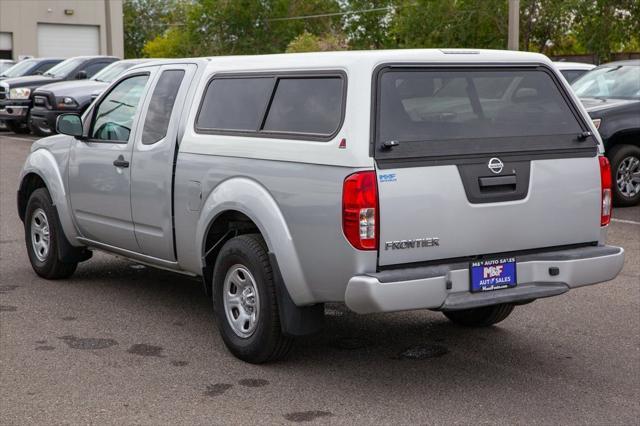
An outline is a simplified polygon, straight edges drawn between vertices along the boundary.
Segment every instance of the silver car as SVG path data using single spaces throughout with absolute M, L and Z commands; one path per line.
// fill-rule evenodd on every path
M 23 168 L 17 206 L 23 221 L 29 258 L 36 274 L 49 279 L 67 278 L 98 249 L 145 264 L 201 278 L 205 292 L 212 297 L 217 327 L 230 351 L 241 360 L 259 364 L 285 356 L 296 337 L 316 332 L 322 327 L 325 302 L 340 302 L 360 314 L 420 309 L 440 310 L 451 321 L 466 326 L 490 326 L 503 320 L 519 305 L 613 279 L 623 267 L 624 251 L 604 244 L 611 213 L 611 183 L 608 163 L 595 127 L 563 78 L 544 55 L 517 52 L 454 50 L 393 50 L 168 60 L 132 67 L 93 102 L 82 117 L 68 113 L 57 118 L 58 135 L 35 142 Z

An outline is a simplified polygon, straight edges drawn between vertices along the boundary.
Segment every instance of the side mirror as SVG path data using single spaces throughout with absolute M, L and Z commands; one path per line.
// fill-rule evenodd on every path
M 76 137 L 80 139 L 83 135 L 83 127 L 81 119 L 79 115 L 75 114 L 62 114 L 57 117 L 56 122 L 56 130 L 58 133 Z
M 76 79 L 86 79 L 87 77 L 87 72 L 84 70 L 80 70 L 76 75 Z

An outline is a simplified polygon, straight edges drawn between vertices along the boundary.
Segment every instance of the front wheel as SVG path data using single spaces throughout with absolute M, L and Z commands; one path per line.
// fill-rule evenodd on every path
M 286 356 L 292 345 L 292 339 L 284 336 L 281 329 L 273 272 L 264 240 L 257 234 L 248 234 L 233 238 L 225 243 L 219 254 L 214 268 L 213 285 L 214 310 L 217 324 L 223 340 L 228 349 L 238 358 L 247 362 L 257 364 L 278 360 Z
M 640 147 L 632 145 L 615 145 L 608 154 L 611 163 L 613 196 L 615 205 L 620 206 L 633 206 L 640 203 Z
M 29 259 L 33 269 L 40 276 L 47 279 L 55 279 L 66 278 L 72 275 L 76 269 L 78 262 L 62 262 L 59 251 L 58 236 L 64 238 L 59 222 L 48 191 L 44 188 L 39 188 L 32 193 L 28 202 L 24 221 L 25 231 L 25 238 Z
M 443 314 L 455 324 L 468 327 L 487 327 L 493 325 L 502 321 L 508 317 L 514 309 L 514 305 L 510 304 L 502 304 L 498 305 L 476 308 L 453 311 L 444 311 Z
M 10 131 L 16 134 L 29 134 L 30 130 L 29 126 L 25 123 L 19 121 L 13 120 L 6 120 L 5 124 L 9 131 Z

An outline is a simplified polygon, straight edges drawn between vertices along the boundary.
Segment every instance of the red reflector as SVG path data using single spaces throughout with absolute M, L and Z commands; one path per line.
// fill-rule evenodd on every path
M 608 160 L 605 156 L 600 156 L 599 159 L 601 179 L 601 226 L 607 226 L 610 222 L 612 210 L 612 194 L 611 190 L 612 180 L 610 164 Z
M 376 250 L 378 247 L 378 197 L 375 171 L 356 172 L 346 178 L 343 185 L 343 231 L 346 238 L 354 248 L 362 250 Z

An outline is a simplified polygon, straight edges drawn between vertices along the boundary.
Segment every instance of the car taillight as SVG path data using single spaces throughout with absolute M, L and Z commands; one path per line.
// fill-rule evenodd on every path
M 612 180 L 610 164 L 606 156 L 600 156 L 599 159 L 601 179 L 601 226 L 605 226 L 610 223 L 612 210 L 612 194 L 611 190 Z
M 343 186 L 343 232 L 347 239 L 354 248 L 362 250 L 376 250 L 378 246 L 378 196 L 375 171 L 362 171 L 348 176 L 345 180 Z

